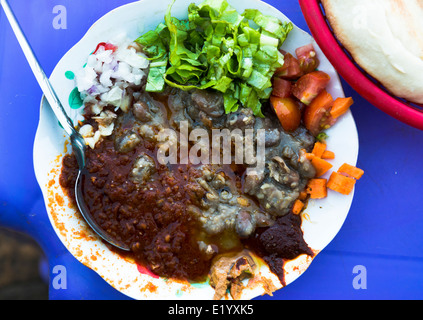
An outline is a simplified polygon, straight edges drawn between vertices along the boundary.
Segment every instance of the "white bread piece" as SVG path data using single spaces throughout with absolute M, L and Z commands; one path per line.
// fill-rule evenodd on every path
M 323 5 L 329 22 L 337 38 L 350 53 L 356 62 L 368 73 L 378 80 L 394 95 L 416 103 L 423 104 L 423 0 L 322 0 Z

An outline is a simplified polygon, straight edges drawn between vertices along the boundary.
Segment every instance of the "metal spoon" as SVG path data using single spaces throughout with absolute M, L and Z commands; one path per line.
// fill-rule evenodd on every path
M 19 24 L 14 14 L 9 5 L 7 0 L 0 0 L 0 3 L 3 8 L 20 45 L 31 68 L 48 102 L 61 125 L 70 138 L 73 152 L 78 162 L 79 170 L 75 186 L 75 196 L 78 207 L 83 217 L 91 228 L 103 239 L 112 245 L 122 250 L 127 251 L 131 250 L 125 244 L 119 243 L 104 231 L 94 220 L 91 216 L 84 200 L 82 187 L 83 181 L 87 174 L 85 159 L 86 144 L 83 138 L 74 127 L 72 122 L 66 113 L 51 84 L 40 65 Z

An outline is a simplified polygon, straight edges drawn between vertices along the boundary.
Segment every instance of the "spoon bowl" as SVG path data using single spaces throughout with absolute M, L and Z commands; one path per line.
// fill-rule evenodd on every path
M 130 248 L 126 245 L 114 239 L 105 232 L 102 229 L 96 222 L 89 213 L 89 210 L 84 199 L 83 190 L 84 182 L 88 175 L 88 170 L 84 167 L 79 169 L 75 185 L 75 197 L 78 208 L 81 214 L 85 220 L 96 233 L 104 240 L 115 247 L 121 250 L 126 251 L 130 251 Z
M 90 214 L 90 211 L 85 201 L 84 196 L 83 188 L 85 179 L 90 175 L 86 167 L 85 155 L 86 149 L 86 145 L 84 140 L 80 134 L 76 131 L 70 137 L 73 153 L 76 158 L 78 163 L 79 169 L 77 177 L 75 184 L 75 199 L 79 210 L 81 214 L 85 220 L 94 231 L 104 240 L 110 244 L 121 250 L 126 251 L 130 251 L 130 248 L 126 245 L 114 239 L 108 233 L 103 230 L 93 218 Z

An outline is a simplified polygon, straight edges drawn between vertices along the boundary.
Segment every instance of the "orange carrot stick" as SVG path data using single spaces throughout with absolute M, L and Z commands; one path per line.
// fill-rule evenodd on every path
M 332 164 L 323 159 L 316 157 L 315 157 L 310 160 L 313 166 L 316 170 L 316 176 L 317 178 L 320 177 L 330 170 L 333 166 Z
M 301 200 L 297 199 L 294 203 L 292 210 L 293 213 L 296 214 L 300 214 L 304 207 L 304 203 Z
M 300 193 L 299 200 L 303 200 L 302 201 L 306 200 L 307 196 L 308 196 L 308 194 L 306 190 L 305 190 L 301 192 Z
M 317 178 L 313 179 L 310 179 L 307 185 L 307 191 L 310 196 L 311 199 L 322 199 L 326 197 L 327 195 L 327 179 Z
M 346 113 L 354 102 L 352 98 L 350 97 L 346 98 L 338 98 L 335 100 L 331 110 L 330 113 L 333 118 L 337 118 Z
M 352 191 L 356 182 L 356 180 L 350 177 L 348 177 L 340 173 L 336 172 L 332 172 L 326 187 L 334 191 L 345 195 L 349 195 Z
M 332 160 L 330 159 L 335 159 L 335 153 L 331 151 L 327 150 L 326 149 L 323 153 L 321 158 L 323 159 L 327 159 Z
M 344 163 L 338 170 L 338 172 L 347 176 L 355 179 L 358 180 L 363 176 L 364 172 L 363 170 L 351 165 Z
M 327 145 L 325 143 L 317 141 L 314 146 L 312 152 L 316 157 L 322 157 L 323 154 L 327 147 Z

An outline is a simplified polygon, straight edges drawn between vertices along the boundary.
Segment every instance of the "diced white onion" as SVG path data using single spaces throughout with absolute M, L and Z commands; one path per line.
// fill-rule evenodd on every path
M 111 90 L 101 95 L 101 100 L 102 100 L 112 105 L 119 106 L 120 102 L 122 97 L 123 91 L 121 88 L 117 87 L 113 87 Z
M 115 106 L 116 111 L 119 107 L 122 111 L 127 112 L 129 108 L 129 98 L 126 93 L 126 88 L 133 86 L 139 86 L 147 75 L 146 70 L 149 66 L 149 61 L 144 54 L 137 52 L 133 42 L 124 34 L 119 34 L 108 42 L 117 47 L 117 50 L 105 50 L 105 46 L 99 46 L 96 52 L 90 55 L 87 59 L 87 63 L 79 70 L 75 74 L 75 82 L 83 100 L 84 104 L 91 103 L 91 110 L 96 116 L 103 114 L 103 109 L 109 105 Z M 102 136 L 108 136 L 112 134 L 114 127 L 114 121 L 112 120 L 111 124 L 107 123 L 99 122 L 99 130 L 95 132 L 91 125 L 85 125 L 80 128 L 80 132 L 89 146 L 93 149 Z
M 110 136 L 112 134 L 114 127 L 114 122 L 111 123 L 111 124 L 107 126 L 99 125 L 99 131 L 102 137 L 103 136 Z
M 84 125 L 79 129 L 79 133 L 80 133 L 82 137 L 86 138 L 88 137 L 92 137 L 94 134 L 93 127 L 91 125 L 87 124 L 85 125 Z

